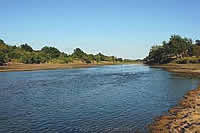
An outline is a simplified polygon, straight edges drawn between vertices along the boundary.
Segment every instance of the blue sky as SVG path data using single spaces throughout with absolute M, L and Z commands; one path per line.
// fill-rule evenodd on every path
M 101 52 L 108 55 L 114 55 L 119 57 L 136 59 L 145 57 L 148 53 L 149 50 L 152 45 L 161 43 L 163 40 L 167 40 L 172 34 L 177 34 L 195 39 L 200 39 L 200 15 L 199 10 L 200 0 L 119 0 L 0 0 L 1 7 L 0 10 L 0 38 L 4 40 L 9 44 L 14 45 L 18 45 L 22 43 L 28 43 L 35 49 L 39 49 L 45 45 L 54 46 L 60 50 L 68 53 L 72 52 L 74 48 L 78 47 L 89 53 L 94 53 Z

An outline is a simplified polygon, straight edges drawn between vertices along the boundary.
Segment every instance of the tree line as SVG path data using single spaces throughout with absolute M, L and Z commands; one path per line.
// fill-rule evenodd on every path
M 60 51 L 56 48 L 54 47 L 50 47 L 46 46 L 42 48 L 40 49 L 42 50 L 33 50 L 33 49 L 30 45 L 26 44 L 21 44 L 23 45 L 17 46 L 7 45 L 4 41 L 0 39 L 0 65 L 3 65 L 9 62 L 14 62 L 18 63 L 31 64 L 50 63 L 60 63 L 58 64 L 72 63 L 76 61 L 89 64 L 90 63 L 99 63 L 103 61 L 112 62 L 121 62 L 124 60 L 121 58 L 117 58 L 113 56 L 108 56 L 104 55 L 101 53 L 95 54 L 97 55 L 92 54 L 88 54 L 79 48 L 74 49 L 73 53 L 72 54 L 68 54 Z
M 155 45 L 151 48 L 148 56 L 144 59 L 144 63 L 149 64 L 164 64 L 168 63 L 173 62 L 181 64 L 190 63 L 200 63 L 200 40 L 197 40 L 193 42 L 192 39 L 184 37 L 182 37 L 179 35 L 172 35 L 169 40 L 170 41 L 163 41 L 161 45 Z

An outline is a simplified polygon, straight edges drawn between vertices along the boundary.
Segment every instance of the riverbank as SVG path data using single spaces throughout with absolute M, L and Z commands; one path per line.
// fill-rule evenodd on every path
M 43 70 L 60 69 L 64 69 L 79 68 L 84 68 L 98 66 L 109 65 L 113 65 L 115 64 L 111 63 L 106 62 L 108 63 L 92 64 L 86 64 L 82 63 L 78 64 L 9 64 L 5 66 L 0 66 L 0 72 L 18 71 L 26 71 Z
M 163 65 L 154 65 L 150 67 L 157 68 L 162 68 L 170 72 L 172 72 L 180 74 L 195 76 L 200 76 L 200 64 L 167 64 Z
M 193 90 L 192 90 L 185 94 L 183 98 L 178 104 L 178 105 L 170 109 L 168 115 L 161 116 L 155 119 L 155 121 L 149 126 L 150 132 L 155 133 L 177 133 L 181 132 L 196 133 L 200 132 L 200 88 L 197 89 Z M 182 64 L 169 64 L 165 65 L 153 66 L 151 67 L 158 68 L 163 68 L 167 70 L 168 71 L 177 73 L 182 74 L 184 74 L 192 76 L 200 76 L 200 64 Z

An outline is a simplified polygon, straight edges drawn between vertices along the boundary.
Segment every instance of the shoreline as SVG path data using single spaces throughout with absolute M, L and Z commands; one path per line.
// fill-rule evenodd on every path
M 192 90 L 188 91 L 178 103 L 177 105 L 168 110 L 168 114 L 157 117 L 149 126 L 149 131 L 153 133 L 159 133 L 157 132 L 166 133 L 175 133 L 184 132 L 188 133 L 195 132 L 200 132 L 200 88 L 199 88 Z M 172 72 L 178 74 L 190 76 L 195 76 L 200 77 L 200 64 L 168 64 L 166 65 L 158 65 L 152 66 L 150 67 L 157 68 L 162 68 L 170 72 Z
M 116 65 L 112 63 L 93 64 L 86 64 L 80 63 L 82 64 L 11 64 L 4 66 L 0 66 L 0 72 L 8 72 L 25 71 L 29 71 L 44 70 L 48 70 L 65 69 L 82 68 L 86 68 L 98 66 L 111 65 Z
M 172 72 L 178 74 L 186 75 L 191 76 L 198 76 L 199 78 L 200 74 L 200 64 L 167 64 L 163 65 L 153 65 L 149 67 L 156 68 L 161 68 L 167 70 L 167 71 Z
M 0 66 L 0 72 L 8 72 L 25 71 L 29 71 L 44 70 L 48 70 L 65 69 L 82 68 L 86 68 L 100 66 L 110 65 L 114 65 L 127 64 L 125 63 L 117 63 L 103 62 L 105 63 L 93 64 L 76 63 L 72 64 L 9 64 L 5 66 Z M 126 63 L 129 64 L 131 63 Z M 133 62 L 132 64 L 134 64 Z M 137 64 L 136 62 L 135 64 Z

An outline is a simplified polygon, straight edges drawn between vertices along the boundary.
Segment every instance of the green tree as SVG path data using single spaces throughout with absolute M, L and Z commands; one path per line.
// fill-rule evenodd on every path
M 0 51 L 0 65 L 4 65 L 2 64 L 6 63 L 5 54 L 4 53 Z
M 157 63 L 159 64 L 166 63 L 170 62 L 171 60 L 181 58 L 186 57 L 192 54 L 192 40 L 187 38 L 182 38 L 181 36 L 177 35 L 172 35 L 169 40 L 168 42 L 164 41 L 163 42 L 161 46 L 153 46 L 149 53 L 149 55 L 145 58 L 145 62 L 148 63 L 152 64 Z
M 190 55 L 195 56 L 199 57 L 200 55 L 200 46 L 196 45 L 192 46 L 192 54 Z
M 5 43 L 1 38 L 0 40 L 0 44 L 5 44 Z
M 4 41 L 0 40 L 0 51 L 2 51 L 4 53 L 8 53 L 9 51 L 9 46 L 4 43 Z
M 19 47 L 22 49 L 26 51 L 31 52 L 33 51 L 32 47 L 30 46 L 26 43 L 24 44 L 23 44 Z
M 200 40 L 196 40 L 195 43 L 196 45 L 200 46 Z
M 77 49 L 74 49 L 74 51 L 72 55 L 74 58 L 82 59 L 86 56 L 88 55 L 79 48 L 75 48 Z
M 112 61 L 114 64 L 115 60 L 115 57 L 113 55 L 112 57 Z
M 117 58 L 116 61 L 123 62 L 123 59 L 121 58 Z
M 161 46 L 155 45 L 157 46 L 152 46 L 151 51 L 150 49 L 149 55 L 146 59 L 145 57 L 145 62 L 149 64 L 162 64 L 167 63 L 171 60 L 170 59 L 167 55 L 165 51 L 165 48 L 162 46 Z
M 51 59 L 59 57 L 61 53 L 60 52 L 57 48 L 53 47 L 48 47 L 46 46 L 42 48 L 41 51 L 42 52 L 44 52 L 49 59 Z
M 178 35 L 175 35 L 171 36 L 171 37 L 168 44 L 169 46 L 169 50 L 172 55 L 174 54 L 177 58 L 181 58 L 187 56 L 188 52 L 187 54 L 189 48 L 190 48 L 192 44 L 192 40 L 187 38 L 182 38 L 182 37 Z
M 101 53 L 99 53 L 95 56 L 97 56 L 97 60 L 101 61 L 105 61 L 105 56 Z

